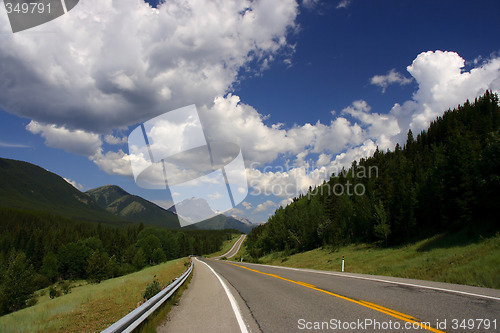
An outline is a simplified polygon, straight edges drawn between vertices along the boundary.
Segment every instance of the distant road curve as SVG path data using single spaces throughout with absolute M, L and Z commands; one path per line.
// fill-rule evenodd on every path
M 231 258 L 237 254 L 240 249 L 241 246 L 246 237 L 246 234 L 242 234 L 239 239 L 235 242 L 232 247 L 228 252 L 224 254 L 213 258 L 214 259 L 219 259 L 223 257 L 230 258 Z

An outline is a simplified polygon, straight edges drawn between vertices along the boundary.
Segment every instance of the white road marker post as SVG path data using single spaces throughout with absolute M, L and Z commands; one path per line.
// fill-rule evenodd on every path
M 344 272 L 344 255 L 342 258 L 342 272 Z

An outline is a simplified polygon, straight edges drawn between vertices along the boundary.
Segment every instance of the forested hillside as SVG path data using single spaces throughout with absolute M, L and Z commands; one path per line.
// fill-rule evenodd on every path
M 488 233 L 500 230 L 500 220 L 495 206 L 500 202 L 500 111 L 498 95 L 487 92 L 482 97 L 446 112 L 415 138 L 410 130 L 405 146 L 386 152 L 377 149 L 373 156 L 353 163 L 350 168 L 332 176 L 329 181 L 301 196 L 285 208 L 279 208 L 266 224 L 254 229 L 249 235 L 246 243 L 249 253 L 256 258 L 274 251 L 300 252 L 326 245 L 337 246 L 354 242 L 376 242 L 384 246 L 400 244 L 438 233 L 465 230 Z
M 224 240 L 230 239 L 235 230 L 196 230 L 184 231 L 145 227 L 141 224 L 118 227 L 112 227 L 94 223 L 79 222 L 47 213 L 0 208 L 0 315 L 25 307 L 35 290 L 45 287 L 60 279 L 85 279 L 95 282 L 133 272 L 146 266 L 193 254 L 206 254 L 218 251 Z
M 82 192 L 77 189 L 60 176 L 48 171 L 41 167 L 27 162 L 9 159 L 0 158 L 0 207 L 42 211 L 80 221 L 95 222 L 112 226 L 129 225 L 133 223 L 142 223 L 151 226 L 173 229 L 181 229 L 175 210 L 163 208 L 141 197 L 129 193 L 115 185 L 108 185 Z M 252 229 L 253 225 L 244 223 L 232 217 L 221 214 L 215 216 L 200 223 L 190 225 L 184 228 L 189 230 L 198 229 L 235 229 L 247 233 Z
M 0 207 L 26 209 L 44 211 L 74 219 L 112 224 L 122 224 L 127 222 L 102 209 L 95 201 L 86 194 L 79 191 L 60 176 L 48 171 L 41 167 L 27 162 L 9 159 L 0 158 Z
M 93 189 L 85 192 L 103 208 L 110 213 L 126 220 L 138 223 L 143 222 L 149 225 L 163 227 L 173 229 L 180 229 L 180 225 L 176 215 L 160 207 L 155 204 L 136 195 L 132 195 L 115 185 L 108 185 Z
M 126 220 L 138 223 L 142 222 L 152 226 L 156 226 L 173 229 L 180 229 L 180 227 L 176 211 L 174 206 L 167 210 L 153 203 L 138 196 L 129 194 L 121 188 L 115 185 L 106 185 L 86 192 L 96 203 L 110 213 Z M 202 229 L 211 230 L 234 229 L 247 233 L 252 229 L 253 225 L 248 225 L 232 217 L 220 214 L 201 222 L 189 225 L 183 228 L 185 230 L 191 230 Z M 196 209 L 195 206 L 190 209 Z

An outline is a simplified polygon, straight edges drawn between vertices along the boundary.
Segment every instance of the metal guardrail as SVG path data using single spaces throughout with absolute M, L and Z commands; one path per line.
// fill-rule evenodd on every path
M 116 322 L 100 333 L 114 333 L 131 332 L 159 307 L 183 284 L 193 270 L 193 263 L 191 259 L 191 264 L 187 271 L 185 272 L 173 282 L 160 292 Z

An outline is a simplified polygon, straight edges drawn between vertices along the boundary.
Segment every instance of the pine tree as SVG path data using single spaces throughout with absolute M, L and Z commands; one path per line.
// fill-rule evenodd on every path
M 146 264 L 146 258 L 142 248 L 139 248 L 136 253 L 132 261 L 132 264 L 139 270 L 143 268 Z
M 0 310 L 1 314 L 9 312 L 16 311 L 25 307 L 28 300 L 32 297 L 36 287 L 32 280 L 35 272 L 31 263 L 26 258 L 25 252 L 16 252 L 12 251 L 9 257 L 8 266 L 3 275 L 3 280 L 0 289 Z
M 152 256 L 153 263 L 158 264 L 163 262 L 166 260 L 166 256 L 164 252 L 161 248 L 158 248 L 154 250 Z
M 43 259 L 42 268 L 41 266 L 40 272 L 44 275 L 51 281 L 53 282 L 58 275 L 59 273 L 59 262 L 57 256 L 52 252 L 48 252 Z
M 87 274 L 89 282 L 90 281 L 93 283 L 99 283 L 103 280 L 107 278 L 108 274 L 109 256 L 105 253 L 101 253 L 100 250 L 95 250 L 89 258 L 88 261 Z
M 388 238 L 391 232 L 390 225 L 388 221 L 387 216 L 381 199 L 375 207 L 375 212 L 374 216 L 375 220 L 374 228 L 374 232 L 377 237 L 384 241 L 386 247 L 388 243 Z

